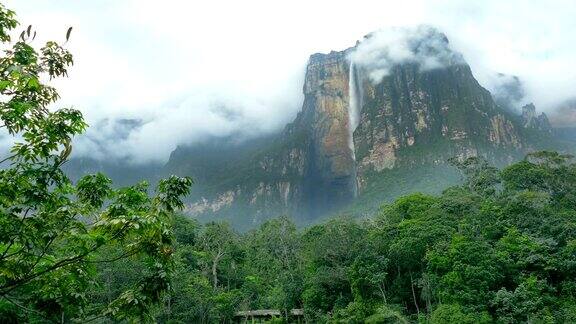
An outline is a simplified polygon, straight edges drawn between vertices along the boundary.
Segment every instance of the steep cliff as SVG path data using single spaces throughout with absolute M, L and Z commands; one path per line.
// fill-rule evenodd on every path
M 377 84 L 365 82 L 365 104 L 363 105 L 360 124 L 354 135 L 360 171 L 370 167 L 378 171 L 394 167 L 417 164 L 429 161 L 440 163 L 448 157 L 456 155 L 464 156 L 481 154 L 496 158 L 495 152 L 501 149 L 508 151 L 512 154 L 523 147 L 522 141 L 514 124 L 507 114 L 495 105 L 490 94 L 477 83 L 467 65 L 456 65 L 424 72 L 419 72 L 416 64 L 406 64 L 393 68 L 390 75 Z M 422 155 L 407 154 L 414 147 L 421 147 Z M 435 146 L 443 146 L 442 150 L 424 150 Z
M 166 173 L 191 174 L 197 179 L 192 201 L 187 211 L 193 215 L 236 219 L 242 214 L 240 223 L 256 224 L 269 217 L 287 213 L 303 221 L 337 210 L 352 201 L 356 193 L 356 168 L 350 143 L 352 142 L 349 124 L 349 62 L 345 52 L 335 52 L 328 54 L 315 54 L 310 58 L 305 77 L 303 107 L 293 122 L 286 126 L 281 133 L 270 138 L 249 141 L 238 146 L 216 139 L 212 150 L 205 146 L 188 148 L 182 147 L 173 153 L 166 168 Z
M 547 133 L 552 133 L 552 127 L 546 114 L 542 113 L 538 115 L 536 113 L 536 107 L 531 103 L 522 107 L 522 115 L 521 115 L 524 127 L 538 130 Z
M 340 210 L 351 203 L 375 204 L 411 190 L 432 191 L 445 184 L 457 181 L 455 174 L 446 168 L 446 160 L 453 156 L 483 155 L 497 164 L 510 163 L 533 146 L 525 130 L 529 128 L 541 133 L 545 117 L 531 117 L 530 122 L 498 106 L 490 93 L 479 84 L 461 55 L 452 50 L 446 36 L 431 28 L 422 27 L 412 30 L 396 30 L 391 34 L 373 33 L 353 47 L 343 51 L 311 55 L 306 71 L 303 106 L 296 119 L 279 134 L 269 139 L 248 142 L 238 146 L 217 144 L 217 151 L 230 151 L 210 158 L 210 153 L 181 148 L 172 155 L 166 171 L 193 175 L 198 181 L 188 209 L 189 213 L 198 217 L 227 218 L 238 224 L 249 227 L 269 217 L 287 213 L 302 221 L 308 221 Z M 209 157 L 207 161 L 201 162 L 199 156 Z
M 353 149 L 350 145 L 351 141 L 349 110 L 350 103 L 349 96 L 349 63 L 346 57 L 346 52 L 333 52 L 327 55 L 319 54 L 312 55 L 307 68 L 304 89 L 305 97 L 302 110 L 294 122 L 287 127 L 287 136 L 295 130 L 304 133 L 307 140 L 305 149 L 307 160 L 303 184 L 304 200 L 301 207 L 307 216 L 313 216 L 338 207 L 351 201 L 356 193 L 356 170 Z

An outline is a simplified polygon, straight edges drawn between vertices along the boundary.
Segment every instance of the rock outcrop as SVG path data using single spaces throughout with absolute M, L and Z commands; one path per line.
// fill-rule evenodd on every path
M 524 128 L 535 129 L 544 132 L 548 133 L 552 133 L 552 127 L 546 114 L 542 113 L 539 115 L 536 114 L 536 107 L 531 103 L 522 107 L 522 115 L 521 115 Z

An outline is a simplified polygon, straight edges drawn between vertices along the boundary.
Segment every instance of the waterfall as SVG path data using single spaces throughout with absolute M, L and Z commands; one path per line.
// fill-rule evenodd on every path
M 348 111 L 349 121 L 349 146 L 352 152 L 352 155 L 355 161 L 355 149 L 354 145 L 353 134 L 360 121 L 360 111 L 362 103 L 362 93 L 357 81 L 357 75 L 355 65 L 351 60 L 349 71 L 349 107 Z
M 353 135 L 355 130 L 359 124 L 360 120 L 360 113 L 363 103 L 363 95 L 362 90 L 358 81 L 358 74 L 352 60 L 349 69 L 349 105 L 348 109 L 349 125 L 349 134 L 348 143 L 354 163 L 353 170 L 353 178 L 352 188 L 354 197 L 358 196 L 358 187 L 356 169 L 356 161 L 354 141 Z

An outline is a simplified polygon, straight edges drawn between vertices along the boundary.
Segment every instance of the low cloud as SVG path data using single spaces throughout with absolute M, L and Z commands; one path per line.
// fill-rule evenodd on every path
M 563 103 L 559 105 L 557 109 L 551 113 L 549 117 L 551 122 L 553 126 L 558 127 L 576 127 L 576 97 Z
M 377 83 L 390 73 L 391 68 L 396 65 L 406 63 L 415 63 L 423 71 L 445 67 L 451 65 L 464 63 L 463 57 L 452 49 L 446 36 L 435 28 L 430 26 L 421 25 L 416 27 L 398 27 L 379 30 L 368 35 L 358 45 L 350 55 L 350 61 L 366 70 L 372 82 Z
M 491 86 L 491 92 L 497 104 L 502 107 L 516 113 L 521 113 L 521 107 L 527 104 L 526 99 L 526 90 L 521 80 L 516 76 L 508 75 L 500 73 L 495 73 L 488 84 Z
M 88 156 L 98 159 L 116 159 L 135 164 L 142 163 L 162 163 L 179 144 L 193 145 L 208 138 L 234 135 L 238 140 L 247 139 L 274 132 L 281 128 L 293 118 L 296 111 L 295 107 L 300 101 L 297 97 L 287 102 L 281 99 L 240 96 L 209 95 L 205 93 L 199 93 L 181 99 L 166 105 L 153 114 L 140 118 L 136 115 L 129 117 L 102 120 L 92 125 L 85 134 L 75 139 L 75 156 Z M 277 112 L 283 107 L 284 113 Z

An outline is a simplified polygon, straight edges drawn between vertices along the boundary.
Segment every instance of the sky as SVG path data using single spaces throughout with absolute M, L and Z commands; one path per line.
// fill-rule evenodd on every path
M 293 119 L 301 107 L 303 98 L 302 91 L 306 62 L 310 54 L 348 48 L 368 33 L 393 27 L 411 27 L 423 24 L 434 26 L 447 35 L 453 48 L 461 53 L 482 85 L 492 91 L 498 86 L 497 72 L 518 76 L 524 83 L 528 101 L 534 102 L 539 110 L 549 112 L 560 103 L 576 95 L 576 0 L 485 0 L 481 1 L 431 0 L 357 0 L 353 1 L 295 0 L 286 1 L 230 0 L 190 1 L 162 0 L 4 0 L 5 6 L 16 11 L 22 26 L 33 25 L 38 32 L 37 45 L 47 40 L 64 40 L 66 29 L 73 26 L 72 38 L 65 46 L 73 52 L 75 61 L 68 78 L 54 81 L 62 97 L 58 107 L 73 107 L 82 111 L 91 127 L 86 134 L 75 140 L 74 155 L 106 159 L 116 159 L 130 163 L 164 163 L 178 145 L 193 144 L 213 136 L 250 136 L 277 131 Z

